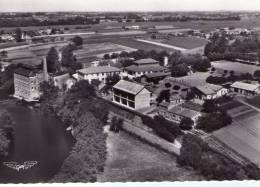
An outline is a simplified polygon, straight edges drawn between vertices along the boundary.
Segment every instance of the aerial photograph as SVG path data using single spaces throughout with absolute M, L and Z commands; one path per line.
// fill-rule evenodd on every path
M 0 184 L 11 183 L 77 183 L 195 181 L 229 181 L 260 180 L 260 0 L 254 0 L 181 0 L 44 0 L 0 0 Z

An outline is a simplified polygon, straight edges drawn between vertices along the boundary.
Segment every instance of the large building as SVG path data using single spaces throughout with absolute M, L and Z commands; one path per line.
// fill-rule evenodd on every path
M 150 107 L 151 94 L 152 93 L 148 90 L 142 85 L 136 83 L 123 80 L 120 80 L 117 84 L 113 86 L 113 102 L 120 105 L 128 108 L 134 110 L 138 110 L 138 109 Z
M 23 65 L 14 71 L 14 97 L 18 98 L 19 99 L 23 99 L 26 101 L 37 101 L 39 98 L 41 94 L 40 89 L 40 83 L 48 80 L 48 76 L 47 69 L 46 61 L 44 61 L 44 64 L 43 71 L 41 67 L 37 66 L 35 66 Z
M 131 79 L 134 78 L 141 77 L 142 75 L 154 73 L 161 72 L 166 72 L 167 70 L 167 68 L 159 65 L 159 62 L 153 59 L 149 58 L 145 59 L 143 59 L 135 61 L 132 65 L 125 68 L 124 67 L 124 72 L 123 76 L 126 76 Z
M 98 66 L 96 67 L 92 67 L 81 69 L 77 71 L 78 76 L 78 80 L 88 80 L 90 84 L 92 81 L 93 80 L 98 80 L 105 83 L 107 78 L 110 76 L 117 75 L 119 75 L 121 78 L 121 70 L 115 67 L 109 66 Z

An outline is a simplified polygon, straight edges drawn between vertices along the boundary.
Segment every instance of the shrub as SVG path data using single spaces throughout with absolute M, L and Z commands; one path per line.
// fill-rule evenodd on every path
M 178 85 L 174 85 L 173 88 L 175 90 L 179 90 L 181 87 Z
M 165 87 L 168 88 L 170 88 L 172 85 L 169 83 L 165 83 Z

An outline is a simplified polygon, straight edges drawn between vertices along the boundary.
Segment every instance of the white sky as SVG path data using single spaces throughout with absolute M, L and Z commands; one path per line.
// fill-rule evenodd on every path
M 0 0 L 0 12 L 13 11 L 34 11 L 32 12 L 39 11 L 193 11 L 191 10 L 200 11 L 228 10 L 234 11 L 239 10 L 260 10 L 260 0 Z

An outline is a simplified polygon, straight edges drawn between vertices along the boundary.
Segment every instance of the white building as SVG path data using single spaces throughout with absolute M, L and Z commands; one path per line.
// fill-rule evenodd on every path
M 109 66 L 98 66 L 96 67 L 92 67 L 81 69 L 77 71 L 78 77 L 77 75 L 78 80 L 88 80 L 90 84 L 92 80 L 98 80 L 105 83 L 106 82 L 106 78 L 110 77 L 108 76 L 119 75 L 121 78 L 121 70 L 115 67 Z
M 117 84 L 113 86 L 113 102 L 117 104 L 133 110 L 138 110 L 138 109 L 150 107 L 151 94 L 152 93 L 148 90 L 142 85 L 136 83 L 123 80 L 120 80 Z

